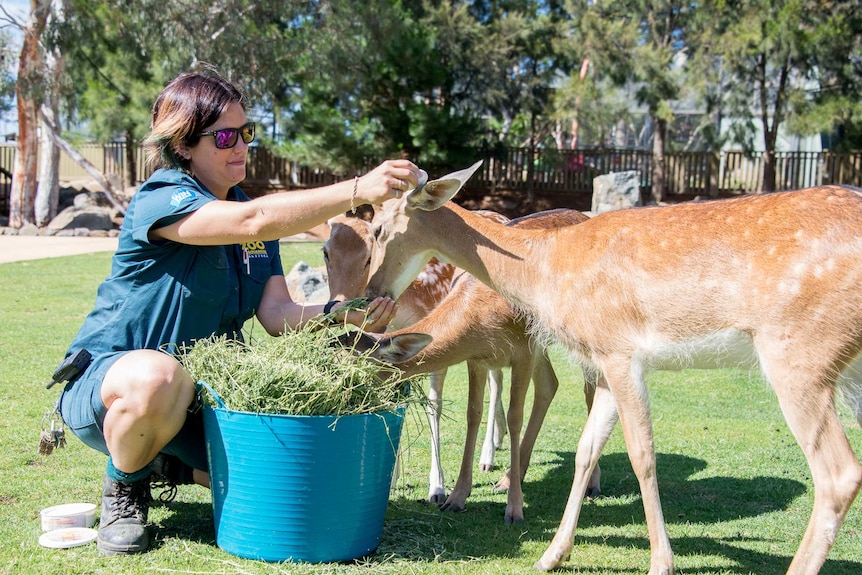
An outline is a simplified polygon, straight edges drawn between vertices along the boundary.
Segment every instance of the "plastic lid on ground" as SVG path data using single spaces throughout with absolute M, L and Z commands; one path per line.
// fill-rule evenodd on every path
M 98 534 L 97 530 L 91 528 L 75 527 L 52 530 L 44 533 L 39 538 L 39 542 L 42 546 L 50 548 L 70 548 L 88 544 L 96 540 Z

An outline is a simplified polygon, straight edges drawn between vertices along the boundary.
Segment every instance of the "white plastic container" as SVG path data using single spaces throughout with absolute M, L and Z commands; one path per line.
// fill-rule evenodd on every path
M 72 528 L 91 528 L 95 524 L 96 516 L 96 505 L 88 503 L 70 503 L 46 508 L 41 511 L 41 522 L 42 530 L 46 532 L 59 529 Z

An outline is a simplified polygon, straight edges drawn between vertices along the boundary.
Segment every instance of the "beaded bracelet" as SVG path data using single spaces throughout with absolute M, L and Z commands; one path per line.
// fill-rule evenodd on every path
M 351 213 L 355 215 L 356 213 L 355 199 L 357 195 L 358 185 L 358 180 L 359 178 L 357 174 L 354 178 L 354 184 L 351 199 L 350 209 Z

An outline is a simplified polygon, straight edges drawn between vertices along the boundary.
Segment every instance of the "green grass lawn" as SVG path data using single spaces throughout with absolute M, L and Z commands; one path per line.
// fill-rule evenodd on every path
M 94 301 L 96 287 L 109 271 L 110 254 L 97 254 L 0 265 L 0 447 L 0 573 L 198 574 L 341 573 L 443 574 L 448 573 L 529 573 L 556 531 L 571 484 L 575 447 L 584 422 L 581 371 L 553 349 L 561 386 L 540 435 L 524 487 L 526 522 L 515 526 L 503 524 L 506 496 L 492 489 L 502 470 L 489 474 L 475 468 L 473 492 L 466 513 L 445 513 L 425 503 L 429 454 L 427 425 L 421 412 L 409 414 L 404 432 L 401 476 L 392 494 L 379 550 L 360 563 L 339 565 L 268 564 L 234 557 L 215 546 L 210 492 L 197 486 L 182 486 L 174 503 L 153 505 L 149 514 L 155 540 L 152 551 L 138 556 L 106 558 L 99 555 L 94 544 L 66 550 L 45 549 L 38 544 L 41 508 L 77 501 L 98 503 L 105 458 L 70 435 L 68 447 L 48 457 L 36 454 L 42 416 L 52 407 L 60 389 L 43 387 Z M 655 373 L 650 382 L 661 492 L 678 573 L 778 575 L 785 572 L 806 526 L 813 500 L 808 467 L 781 415 L 770 389 L 758 374 L 732 370 Z M 617 428 L 601 459 L 603 497 L 584 506 L 572 558 L 563 571 L 593 574 L 643 574 L 649 570 L 648 540 L 638 488 Z M 460 367 L 450 370 L 445 389 L 445 413 L 441 428 L 443 456 L 448 488 L 454 484 L 465 432 L 466 371 Z M 862 573 L 862 506 L 855 502 L 821 573 L 834 575 Z M 285 270 L 301 259 L 315 266 L 322 263 L 319 244 L 283 244 Z M 851 416 L 842 417 L 855 452 L 862 453 L 862 433 Z M 498 465 L 507 466 L 508 449 L 498 452 Z

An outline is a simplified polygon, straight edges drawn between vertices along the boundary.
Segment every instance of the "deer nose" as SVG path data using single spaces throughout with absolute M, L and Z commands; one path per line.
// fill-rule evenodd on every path
M 386 291 L 379 291 L 375 286 L 369 285 L 366 289 L 365 295 L 370 299 L 373 299 L 377 297 L 388 297 L 394 299 L 391 294 Z

